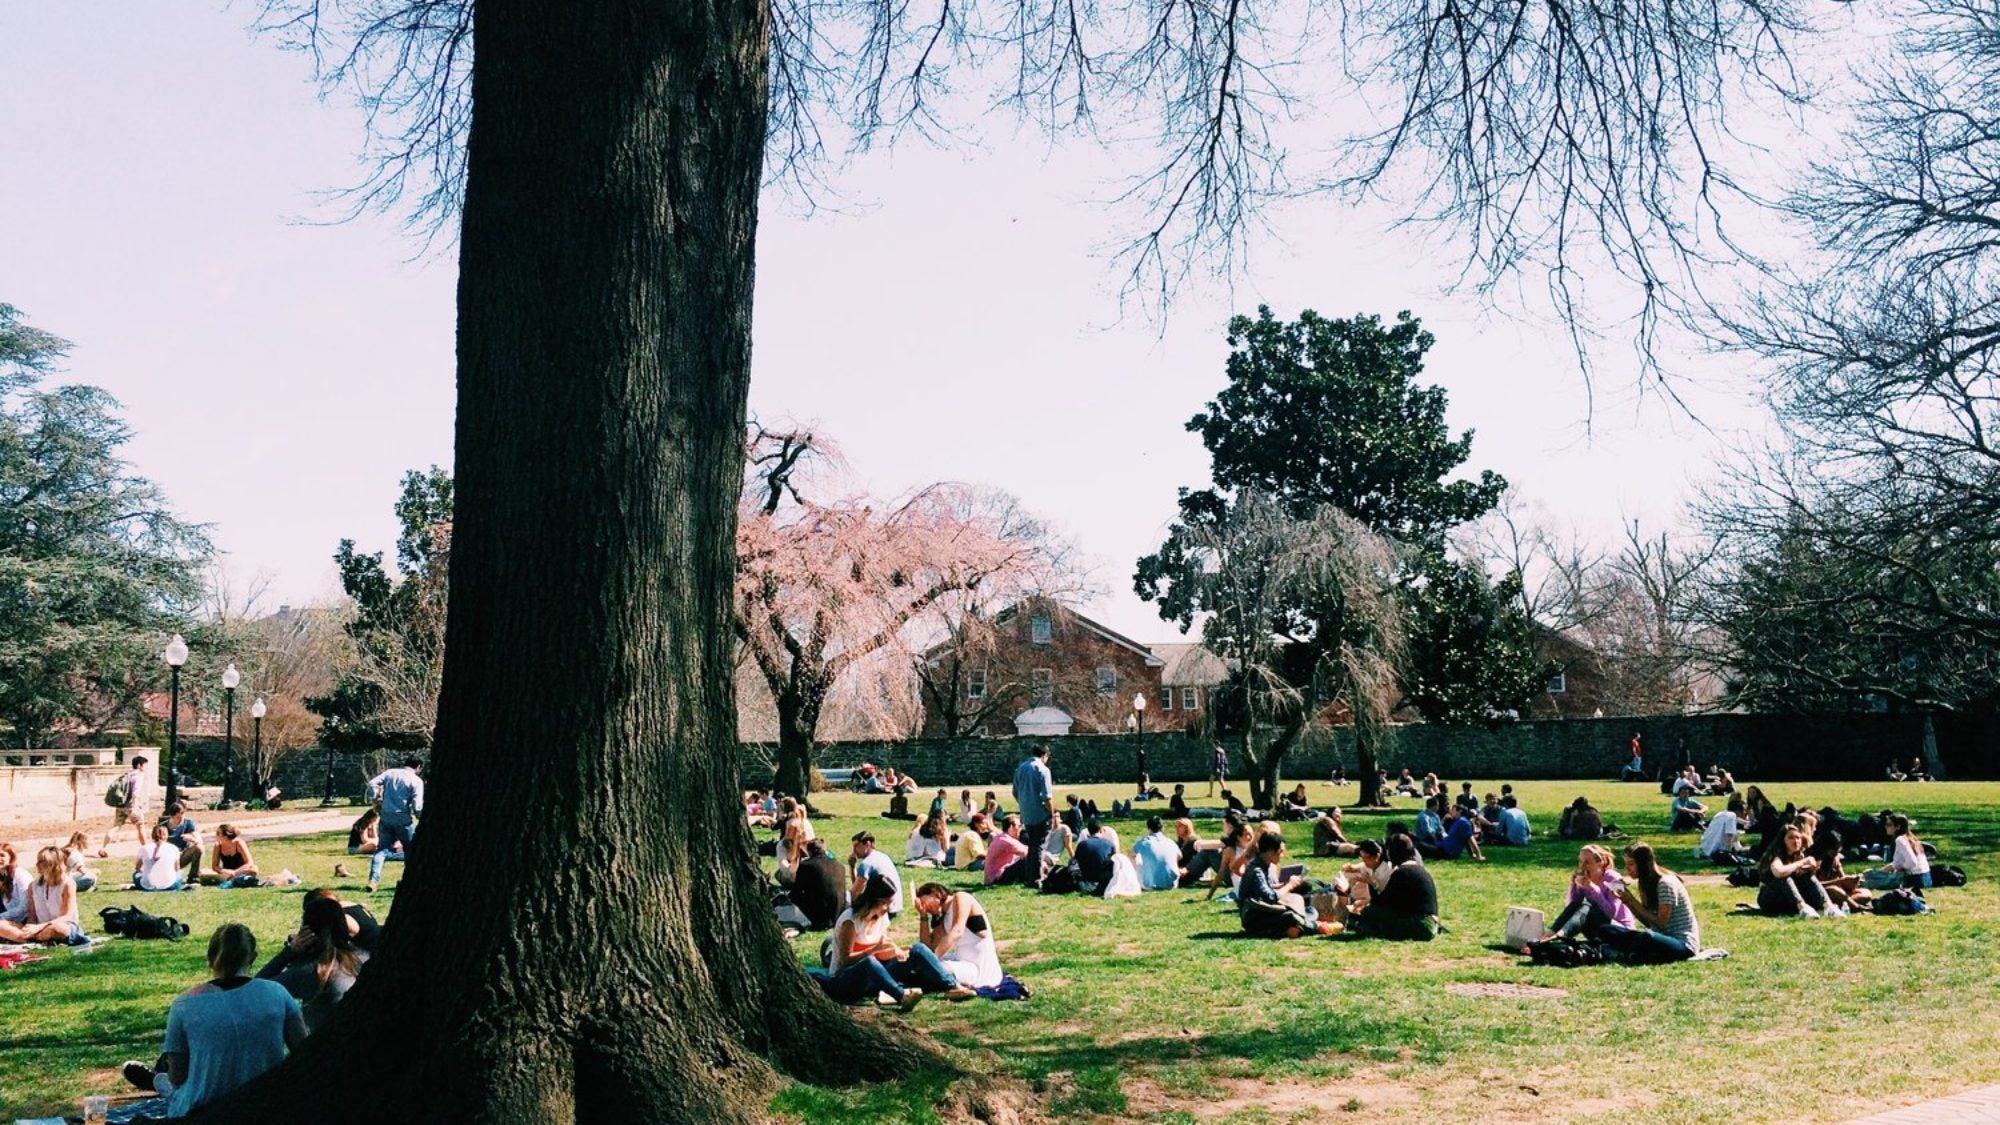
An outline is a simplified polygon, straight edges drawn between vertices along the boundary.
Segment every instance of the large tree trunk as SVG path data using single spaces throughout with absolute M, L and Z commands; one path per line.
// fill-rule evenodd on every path
M 1359 805 L 1365 807 L 1380 807 L 1388 803 L 1380 780 L 1375 730 L 1371 724 L 1357 723 L 1355 727 L 1355 739 L 1357 766 L 1357 780 L 1359 787 Z
M 816 733 L 821 707 L 818 701 L 797 699 L 788 694 L 778 698 L 777 703 L 779 741 L 774 791 L 808 800 L 811 792 L 811 779 L 816 760 Z
M 801 972 L 773 920 L 740 811 L 732 691 L 731 584 L 749 353 L 753 239 L 766 105 L 764 0 L 657 3 L 592 0 L 552 8 L 522 0 L 481 0 L 461 256 L 456 505 L 447 648 L 428 807 L 382 948 L 332 1020 L 281 1068 L 200 1116 L 204 1120 L 352 1123 L 353 1099 L 328 1095 L 364 1082 L 372 1115 L 409 1122 L 728 1122 L 762 1119 L 778 1071 L 829 1082 L 906 1074 L 928 1052 L 827 1002 Z
M 1283 759 L 1296 743 L 1306 724 L 1301 720 L 1287 721 L 1272 744 L 1246 762 L 1246 772 L 1250 787 L 1249 806 L 1275 815 L 1282 778 L 1281 769 Z

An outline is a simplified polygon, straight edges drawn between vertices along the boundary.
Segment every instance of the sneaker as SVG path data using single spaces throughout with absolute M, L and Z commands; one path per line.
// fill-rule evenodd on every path
M 977 997 L 977 992 L 973 988 L 962 986 L 957 986 L 945 993 L 945 999 L 955 1002 L 969 1000 Z
M 925 993 L 919 988 L 910 988 L 905 991 L 903 996 L 896 1006 L 899 1011 L 906 1013 L 915 1008 L 923 1000 Z
M 1803 918 L 1817 918 L 1821 917 L 1820 912 L 1809 906 L 1801 905 L 1799 908 L 1799 916 Z
M 351 872 L 345 863 L 337 863 L 334 869 L 334 877 L 343 879 L 351 877 Z

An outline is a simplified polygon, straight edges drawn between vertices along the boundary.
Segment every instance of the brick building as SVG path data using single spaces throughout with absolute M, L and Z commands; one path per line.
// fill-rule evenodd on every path
M 998 737 L 1017 734 L 1024 720 L 1038 733 L 1116 733 L 1126 730 L 1134 714 L 1134 696 L 1147 700 L 1146 726 L 1153 730 L 1163 699 L 1162 672 L 1168 662 L 1151 649 L 1053 600 L 1033 597 L 997 612 L 975 639 L 939 644 L 924 655 L 929 679 L 941 689 L 925 693 L 923 731 L 926 738 L 958 734 Z

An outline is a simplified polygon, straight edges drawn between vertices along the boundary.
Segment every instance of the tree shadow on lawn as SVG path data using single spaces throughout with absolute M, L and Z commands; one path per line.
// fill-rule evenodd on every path
M 1032 1079 L 1056 1072 L 1109 1068 L 1128 1075 L 1136 1067 L 1162 1067 L 1213 1060 L 1240 1060 L 1260 1069 L 1277 1064 L 1303 1064 L 1334 1054 L 1379 1064 L 1412 1056 L 1431 1064 L 1448 1055 L 1451 1038 L 1428 1021 L 1382 1016 L 1362 1010 L 1339 1012 L 1322 1009 L 1284 1012 L 1274 1026 L 1197 1033 L 1176 1024 L 1170 1012 L 1144 1033 L 1112 1037 L 1080 1035 L 1040 1036 L 1029 1041 L 1004 1043 L 962 1032 L 934 1031 L 935 1037 L 957 1049 L 999 1051 L 1008 1067 Z

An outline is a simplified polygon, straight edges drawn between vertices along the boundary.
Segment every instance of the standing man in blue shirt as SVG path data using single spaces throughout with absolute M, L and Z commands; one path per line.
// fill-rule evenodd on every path
M 1050 749 L 1046 742 L 1036 746 L 1029 757 L 1018 766 L 1013 781 L 1013 791 L 1022 825 L 1021 841 L 1028 846 L 1030 857 L 1038 856 L 1047 838 L 1055 815 L 1052 794 L 1052 776 L 1047 765 Z
M 367 794 L 370 800 L 379 803 L 379 845 L 370 860 L 370 870 L 366 888 L 371 893 L 378 889 L 384 863 L 390 859 L 405 860 L 423 807 L 424 785 L 419 774 L 423 764 L 420 757 L 413 755 L 406 758 L 401 767 L 386 770 L 368 783 Z

